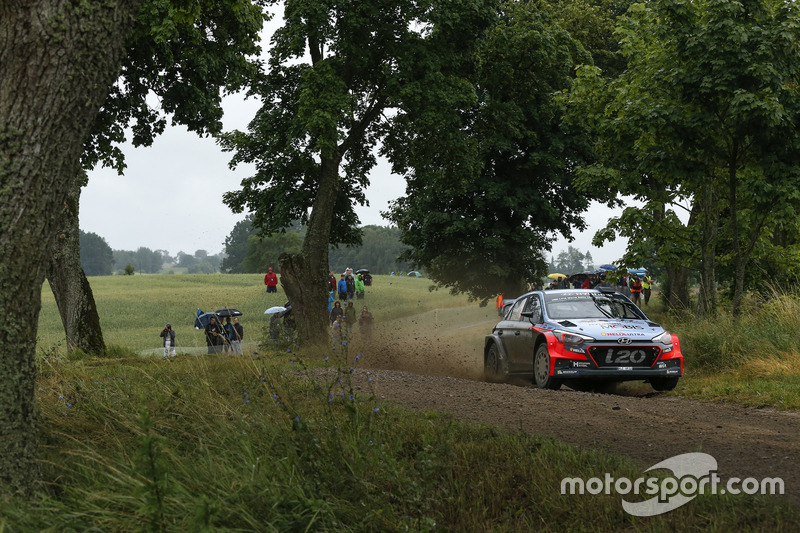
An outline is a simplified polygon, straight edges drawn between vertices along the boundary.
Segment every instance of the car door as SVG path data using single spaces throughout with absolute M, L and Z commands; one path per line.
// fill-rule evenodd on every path
M 531 338 L 531 324 L 528 318 L 522 315 L 529 298 L 530 297 L 521 298 L 516 301 L 506 317 L 506 324 L 504 330 L 503 344 L 506 348 L 509 359 L 509 370 L 512 372 L 518 372 L 525 369 L 526 365 L 525 359 L 527 354 L 532 348 L 527 347 Z
M 540 298 L 537 294 L 533 294 L 528 298 L 522 311 L 522 319 L 526 327 L 517 337 L 519 344 L 518 365 L 521 372 L 529 373 L 533 371 L 534 349 L 534 340 L 537 333 L 533 328 L 535 324 L 541 324 L 543 320 L 542 305 Z

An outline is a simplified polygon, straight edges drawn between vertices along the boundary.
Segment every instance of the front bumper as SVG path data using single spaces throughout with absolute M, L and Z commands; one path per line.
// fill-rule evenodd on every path
M 670 378 L 682 376 L 681 360 L 677 358 L 658 361 L 651 367 L 619 366 L 595 367 L 591 361 L 578 361 L 570 359 L 554 359 L 553 376 L 562 379 L 607 379 L 611 378 L 622 381 L 656 378 Z

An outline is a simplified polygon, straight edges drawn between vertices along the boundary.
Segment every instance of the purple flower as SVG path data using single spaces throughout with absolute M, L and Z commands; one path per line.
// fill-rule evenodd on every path
M 265 382 L 266 381 L 265 377 L 261 377 L 260 380 L 261 382 Z
M 327 356 L 322 360 L 325 362 L 327 362 L 329 359 L 329 357 Z
M 377 407 L 373 409 L 374 414 L 375 413 L 378 413 L 380 410 L 381 409 Z

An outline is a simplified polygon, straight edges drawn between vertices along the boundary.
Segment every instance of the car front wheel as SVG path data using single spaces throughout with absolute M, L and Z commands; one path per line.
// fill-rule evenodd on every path
M 484 364 L 484 373 L 486 381 L 495 382 L 500 382 L 505 381 L 506 377 L 505 369 L 502 357 L 496 344 L 492 342 L 486 354 Z
M 673 378 L 654 378 L 650 380 L 651 385 L 655 391 L 669 391 L 673 390 L 677 385 L 679 380 L 678 376 Z
M 556 390 L 560 388 L 561 384 L 561 380 L 556 379 L 550 375 L 550 358 L 547 345 L 543 343 L 537 348 L 534 358 L 534 381 L 538 388 L 545 389 Z

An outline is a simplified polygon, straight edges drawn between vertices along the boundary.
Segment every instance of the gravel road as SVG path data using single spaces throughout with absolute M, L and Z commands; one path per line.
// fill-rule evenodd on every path
M 576 392 L 565 387 L 558 391 L 539 390 L 528 383 L 495 384 L 482 381 L 482 338 L 497 320 L 493 310 L 438 310 L 377 328 L 370 345 L 359 345 L 364 353 L 354 374 L 354 384 L 367 390 L 366 377 L 373 378 L 368 388 L 380 398 L 410 409 L 447 413 L 457 418 L 514 430 L 520 429 L 582 448 L 603 450 L 632 458 L 646 468 L 680 453 L 703 452 L 712 455 L 718 461 L 718 474 L 722 479 L 779 477 L 783 479 L 787 496 L 794 506 L 800 507 L 800 413 L 741 407 L 733 405 L 687 400 L 668 393 L 657 393 L 645 384 L 624 384 L 611 394 Z

